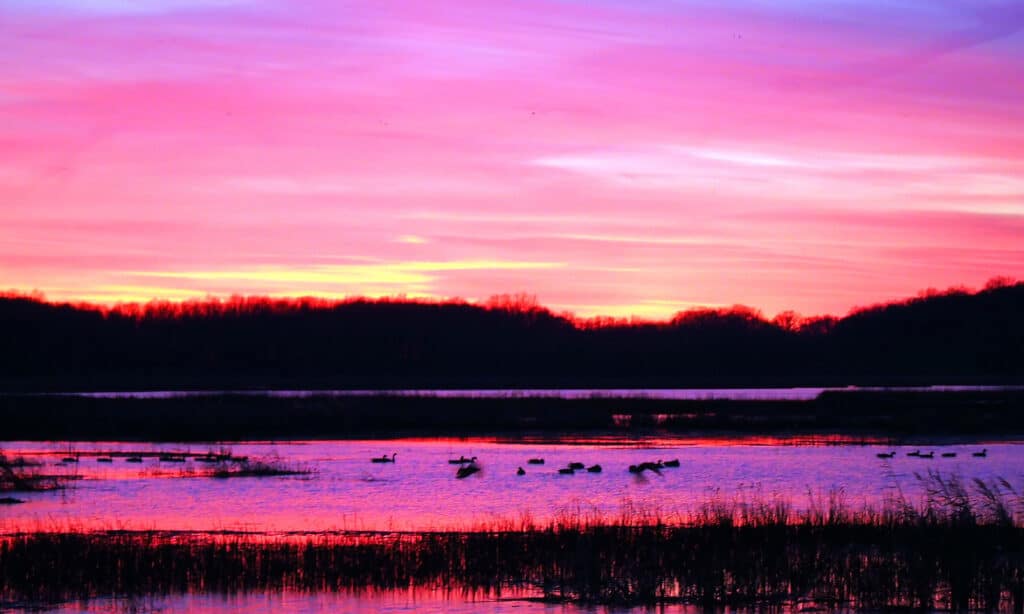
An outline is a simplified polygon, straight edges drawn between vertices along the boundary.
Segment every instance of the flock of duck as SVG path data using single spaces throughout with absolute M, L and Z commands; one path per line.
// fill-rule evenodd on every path
M 919 449 L 912 452 L 908 452 L 905 456 L 927 459 L 935 458 L 934 450 L 923 454 Z M 895 450 L 887 453 L 878 453 L 875 455 L 879 458 L 886 459 L 894 458 L 896 454 Z M 987 458 L 987 448 L 980 451 L 972 453 L 972 457 Z M 953 458 L 957 456 L 957 452 L 944 452 L 939 456 L 943 458 Z
M 449 459 L 447 463 L 459 466 L 454 476 L 458 479 L 465 478 L 482 470 L 476 456 L 469 457 L 461 456 L 456 459 Z M 647 470 L 659 474 L 662 468 L 676 468 L 680 467 L 679 459 L 665 461 L 659 460 L 655 462 L 645 462 L 635 465 L 628 466 L 629 473 L 640 474 Z M 596 464 L 588 466 L 581 462 L 572 462 L 557 470 L 559 474 L 572 475 L 578 471 L 590 473 L 600 473 L 604 470 L 600 464 Z M 374 457 L 369 460 L 373 463 L 395 463 L 397 453 L 393 453 L 390 457 L 385 454 L 379 457 Z M 544 465 L 546 461 L 542 458 L 528 458 L 527 465 Z M 516 470 L 516 475 L 521 476 L 526 474 L 526 470 L 521 466 Z
M 126 463 L 142 463 L 145 457 L 156 457 L 161 463 L 184 463 L 190 459 L 198 462 L 209 463 L 217 463 L 230 462 L 243 463 L 249 460 L 247 456 L 235 456 L 228 452 L 222 452 L 216 453 L 212 451 L 200 454 L 179 453 L 139 454 L 117 455 L 123 456 Z M 79 463 L 80 454 L 66 456 L 61 459 L 61 464 L 72 464 Z M 96 456 L 96 463 L 113 463 L 115 454 Z

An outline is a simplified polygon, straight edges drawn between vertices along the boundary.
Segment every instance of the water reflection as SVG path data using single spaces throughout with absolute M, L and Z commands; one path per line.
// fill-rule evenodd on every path
M 231 445 L 234 455 L 277 459 L 312 470 L 312 474 L 221 479 L 201 477 L 207 466 L 191 457 L 183 463 L 161 462 L 154 454 L 128 464 L 127 455 L 138 453 L 204 454 L 209 446 L 135 443 L 75 443 L 72 447 L 80 462 L 61 464 L 70 447 L 67 443 L 0 442 L 7 455 L 20 454 L 44 464 L 40 471 L 75 478 L 63 491 L 17 494 L 27 503 L 0 507 L 0 531 L 48 527 L 273 531 L 466 529 L 480 524 L 529 518 L 541 523 L 568 512 L 615 516 L 626 506 L 654 511 L 668 517 L 690 513 L 692 505 L 713 494 L 756 493 L 787 498 L 798 506 L 806 503 L 808 494 L 842 490 L 852 503 L 876 503 L 897 489 L 912 498 L 923 494 L 915 475 L 933 469 L 971 479 L 1005 478 L 1018 487 L 1024 480 L 1024 447 L 1013 442 L 932 446 L 832 445 L 768 445 L 758 440 L 625 440 L 561 444 L 537 442 L 518 443 L 488 439 L 461 440 L 403 440 L 248 443 Z M 481 471 L 462 480 L 455 479 L 456 467 L 447 461 L 460 456 L 478 456 Z M 681 466 L 654 473 L 629 474 L 629 465 L 679 458 Z M 558 473 L 572 462 L 603 466 L 602 473 Z M 916 448 L 936 452 L 932 460 L 905 456 Z M 397 453 L 397 463 L 370 463 L 370 458 Z M 99 454 L 114 454 L 112 463 L 99 463 Z M 970 455 L 984 446 L 989 454 L 983 459 Z M 529 458 L 545 458 L 545 465 L 527 464 Z M 880 459 L 877 453 L 896 451 L 894 458 Z M 942 452 L 957 452 L 954 458 L 942 458 Z
M 657 612 L 661 614 L 693 614 L 704 611 L 693 606 L 671 605 L 656 607 L 615 607 L 539 602 L 511 595 L 500 597 L 484 595 L 474 598 L 468 598 L 443 591 L 413 589 L 408 591 L 365 592 L 357 595 L 337 593 L 313 593 L 286 591 L 271 593 L 250 593 L 239 595 L 190 594 L 129 599 L 96 599 L 86 602 L 62 604 L 41 610 L 64 614 L 110 614 L 128 612 L 140 614 L 162 612 L 198 612 L 270 614 L 279 613 L 297 614 L 311 612 L 395 612 L 414 612 L 464 614 L 484 612 L 491 614 L 611 614 L 615 612 Z
M 55 393 L 41 393 L 40 396 L 77 396 L 91 398 L 157 399 L 199 397 L 222 394 L 284 398 L 301 398 L 315 396 L 329 396 L 333 397 L 385 395 L 396 396 L 451 398 L 553 398 L 576 399 L 599 398 L 642 398 L 676 400 L 812 400 L 825 391 L 905 392 L 975 392 L 1024 390 L 1024 386 L 933 385 L 929 386 L 886 386 L 735 388 L 661 388 L 641 389 L 635 388 L 613 389 L 594 388 L 526 389 L 376 389 L 354 390 L 190 390 L 110 391 Z

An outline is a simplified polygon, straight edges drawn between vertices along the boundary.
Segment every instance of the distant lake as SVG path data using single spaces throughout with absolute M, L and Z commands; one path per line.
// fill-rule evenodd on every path
M 856 386 L 838 387 L 738 388 L 626 388 L 614 389 L 592 388 L 530 389 L 400 389 L 324 390 L 303 389 L 289 390 L 170 390 L 118 391 L 39 393 L 44 396 L 73 396 L 93 398 L 113 398 L 153 399 L 182 398 L 226 394 L 266 397 L 293 398 L 316 396 L 349 397 L 382 395 L 451 398 L 551 398 L 581 399 L 598 397 L 609 398 L 643 398 L 677 400 L 810 400 L 827 391 L 858 391 L 881 392 L 890 391 L 913 392 L 971 392 L 1024 390 L 1024 386 L 933 385 L 929 386 L 883 387 L 860 387 Z
M 0 506 L 0 531 L 49 527 L 277 531 L 466 529 L 485 523 L 531 518 L 542 523 L 564 514 L 613 517 L 631 509 L 673 516 L 685 514 L 712 498 L 784 497 L 800 508 L 807 505 L 809 496 L 840 490 L 851 504 L 878 503 L 899 492 L 915 499 L 923 494 L 916 475 L 932 470 L 966 479 L 1004 477 L 1016 488 L 1024 487 L 1024 445 L 1013 442 L 959 442 L 925 446 L 921 451 L 935 451 L 933 460 L 905 456 L 919 446 L 778 444 L 778 440 L 740 439 L 641 439 L 617 438 L 560 442 L 511 442 L 489 438 L 467 439 L 407 439 L 231 444 L 232 453 L 253 458 L 276 458 L 311 469 L 312 475 L 272 477 L 181 477 L 182 473 L 204 471 L 211 466 L 193 459 L 183 463 L 160 462 L 154 455 L 134 464 L 117 455 L 110 463 L 97 462 L 100 453 L 203 453 L 212 447 L 200 444 L 0 442 L 3 452 L 41 463 L 39 472 L 75 477 L 66 490 L 16 494 L 25 504 Z M 639 475 L 627 472 L 630 464 L 679 458 L 680 467 Z M 455 479 L 456 466 L 447 461 L 460 456 L 478 457 L 482 471 L 463 480 Z M 570 462 L 602 465 L 602 473 L 558 474 Z M 370 458 L 396 453 L 396 463 L 370 463 Z M 62 456 L 81 455 L 78 463 L 60 464 Z M 882 452 L 896 451 L 893 459 L 876 458 Z M 528 465 L 529 458 L 544 458 L 544 465 Z M 971 456 L 986 447 L 986 459 Z M 943 453 L 957 453 L 955 458 L 941 458 Z

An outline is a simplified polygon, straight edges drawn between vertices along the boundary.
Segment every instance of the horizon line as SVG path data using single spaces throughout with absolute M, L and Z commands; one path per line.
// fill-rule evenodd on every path
M 109 312 L 169 305 L 177 306 L 227 304 L 237 300 L 247 301 L 262 300 L 277 303 L 291 303 L 314 302 L 326 307 L 363 302 L 433 305 L 464 305 L 485 309 L 504 309 L 512 311 L 526 311 L 539 310 L 575 323 L 598 325 L 633 324 L 669 324 L 683 314 L 711 311 L 725 313 L 743 312 L 768 322 L 775 322 L 785 318 L 801 323 L 844 318 L 876 308 L 909 303 L 918 300 L 951 295 L 977 295 L 987 291 L 1024 284 L 1024 280 L 1006 276 L 994 276 L 978 289 L 961 284 L 941 289 L 931 287 L 922 289 L 912 296 L 894 297 L 862 305 L 853 305 L 843 314 L 833 313 L 803 314 L 791 309 L 785 309 L 770 315 L 760 308 L 740 303 L 727 304 L 663 301 L 656 302 L 687 305 L 665 317 L 649 317 L 634 313 L 618 315 L 606 314 L 579 315 L 571 309 L 561 309 L 542 303 L 534 293 L 522 292 L 493 294 L 485 298 L 432 296 L 412 293 L 353 295 L 340 296 L 307 294 L 225 294 L 207 293 L 201 296 L 174 298 L 153 297 L 147 300 L 117 300 L 113 301 L 91 300 L 87 297 L 79 299 L 48 299 L 43 291 L 12 288 L 0 291 L 0 299 L 26 299 L 53 306 L 68 305 L 77 308 Z

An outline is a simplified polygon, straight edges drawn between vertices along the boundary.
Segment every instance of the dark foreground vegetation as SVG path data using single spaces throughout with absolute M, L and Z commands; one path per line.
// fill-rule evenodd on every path
M 1024 433 L 1024 390 L 937 392 L 828 391 L 811 401 L 678 400 L 597 397 L 576 399 L 524 397 L 482 398 L 448 398 L 396 395 L 275 397 L 229 394 L 147 399 L 25 395 L 0 395 L 0 421 L 3 438 L 10 440 L 104 440 L 211 441 L 267 439 L 332 439 L 404 436 L 621 434 L 625 435 L 690 434 L 841 435 L 898 441 L 923 436 L 1019 436 Z
M 822 383 L 1001 381 L 1024 378 L 1024 284 L 998 279 L 979 292 L 952 290 L 856 311 L 845 317 L 804 318 L 789 312 L 770 320 L 748 307 L 683 311 L 667 322 L 647 323 L 605 319 L 583 320 L 555 314 L 524 297 L 499 297 L 484 305 L 378 300 L 329 301 L 314 299 L 278 300 L 257 297 L 109 308 L 52 304 L 23 296 L 0 297 L 0 387 L 10 390 L 279 387 L 354 387 L 669 386 Z
M 41 472 L 40 465 L 21 457 L 9 457 L 0 450 L 0 493 L 35 492 L 61 489 L 64 485 L 65 479 L 61 476 L 48 475 Z M 21 503 L 21 500 L 13 497 L 0 497 L 0 504 L 12 504 Z
M 685 524 L 669 524 L 656 517 L 629 512 L 614 521 L 567 517 L 545 526 L 507 524 L 468 532 L 387 533 L 344 533 L 293 535 L 130 532 L 19 534 L 0 539 L 0 602 L 27 604 L 196 592 L 230 594 L 277 590 L 324 591 L 406 590 L 410 588 L 446 588 L 456 594 L 514 594 L 555 601 L 629 605 L 687 603 L 705 607 L 790 607 L 814 605 L 825 608 L 1020 611 L 1024 608 L 1024 528 L 1020 523 L 1020 498 L 1006 482 L 965 484 L 931 474 L 928 500 L 916 506 L 895 500 L 882 510 L 851 508 L 837 492 L 814 501 L 806 511 L 794 512 L 784 500 L 709 501 Z

